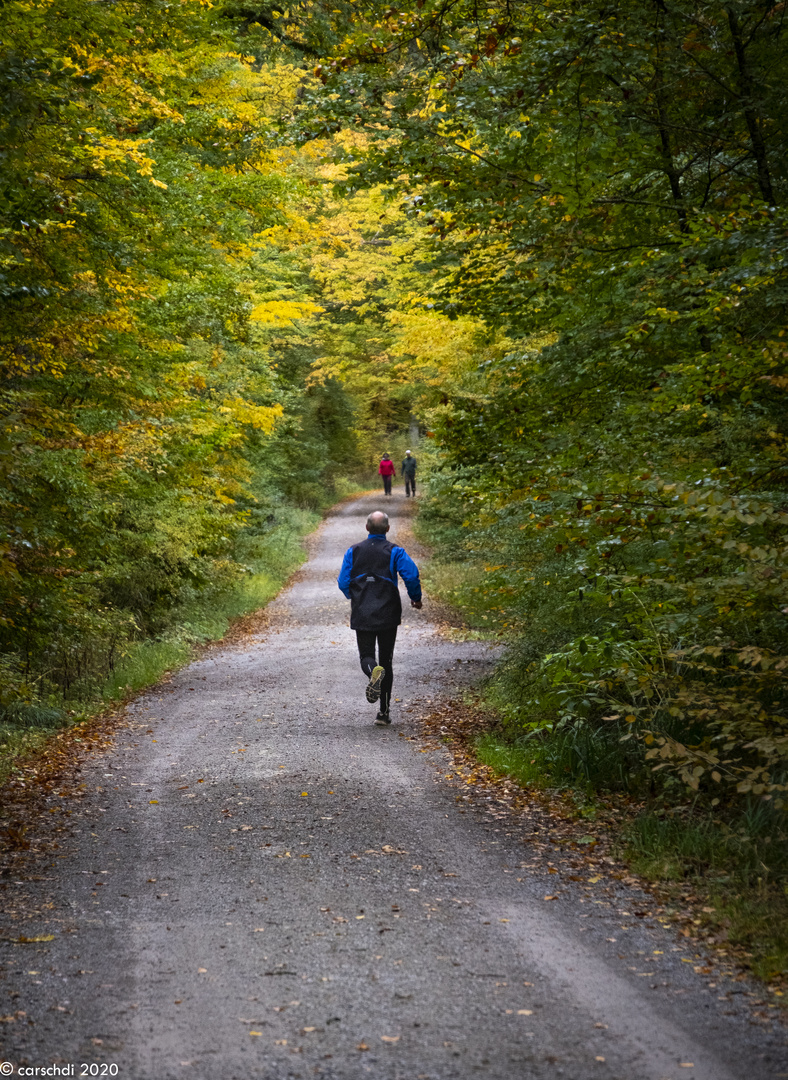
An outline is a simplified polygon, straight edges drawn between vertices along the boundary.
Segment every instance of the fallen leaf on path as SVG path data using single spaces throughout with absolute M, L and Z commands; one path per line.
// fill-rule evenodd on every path
M 249 1033 L 250 1036 L 261 1036 L 262 1032 L 254 1030 L 251 1030 Z
M 606 1060 L 604 1056 L 596 1056 L 595 1059 L 598 1062 L 605 1062 L 605 1060 Z
M 26 944 L 31 943 L 46 942 L 54 940 L 55 934 L 49 934 L 51 935 L 46 935 L 30 937 L 21 935 L 17 938 L 5 937 L 0 937 L 0 940 L 15 944 Z
M 282 1039 L 280 1040 L 275 1040 L 275 1045 L 282 1046 L 286 1046 L 287 1044 L 287 1039 Z
M 260 927 L 262 928 L 256 928 L 252 931 L 256 933 L 259 932 L 264 932 L 264 930 L 265 928 Z
M 198 968 L 198 973 L 207 973 L 207 969 L 200 967 L 202 968 Z
M 381 1040 L 387 1043 L 395 1043 L 400 1040 L 401 1036 L 387 1036 L 383 1035 L 385 1036 L 381 1036 Z
M 357 1045 L 356 1049 L 360 1051 L 365 1051 L 369 1050 L 369 1046 L 364 1042 L 362 1041 Z
M 517 1014 L 520 1015 L 528 1016 L 533 1015 L 533 1010 L 524 1009 L 520 1009 Z
M 545 895 L 542 900 L 548 901 L 552 901 L 557 899 L 558 898 L 558 894 L 555 894 L 551 895 Z

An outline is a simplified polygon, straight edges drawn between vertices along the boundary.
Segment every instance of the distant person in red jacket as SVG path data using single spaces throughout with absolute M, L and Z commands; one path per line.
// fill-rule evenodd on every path
M 383 477 L 384 492 L 386 496 L 391 496 L 392 490 L 392 478 L 395 474 L 395 466 L 388 453 L 385 453 L 382 458 L 379 465 L 379 475 Z

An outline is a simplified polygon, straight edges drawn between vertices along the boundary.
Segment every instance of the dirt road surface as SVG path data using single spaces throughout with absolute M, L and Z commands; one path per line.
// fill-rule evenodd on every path
M 219 647 L 131 705 L 112 750 L 83 765 L 84 792 L 57 855 L 21 863 L 2 891 L 2 1060 L 17 1069 L 73 1064 L 73 1075 L 118 1076 L 127 1080 L 307 1080 L 470 1080 L 554 1080 L 765 1080 L 788 1075 L 784 1033 L 755 1026 L 741 998 L 708 986 L 686 946 L 660 925 L 646 927 L 629 917 L 642 898 L 622 888 L 615 902 L 562 888 L 557 901 L 545 902 L 556 880 L 518 868 L 528 853 L 528 836 L 478 804 L 462 810 L 442 773 L 441 751 L 422 752 L 413 717 L 490 666 L 489 646 L 442 637 L 425 611 L 406 609 L 395 656 L 394 722 L 387 730 L 375 727 L 336 575 L 346 546 L 364 537 L 364 517 L 384 499 L 368 496 L 337 508 L 317 534 L 308 563 L 269 609 L 264 628 L 241 641 Z M 397 490 L 390 504 L 395 542 L 411 507 Z M 13 945 L 20 933 L 54 940 Z M 14 918 L 35 908 L 35 920 Z

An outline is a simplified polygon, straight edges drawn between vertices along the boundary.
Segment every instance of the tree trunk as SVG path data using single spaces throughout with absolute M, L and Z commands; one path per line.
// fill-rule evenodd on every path
M 769 169 L 767 154 L 758 113 L 755 103 L 755 82 L 750 70 L 738 17 L 732 6 L 725 7 L 737 62 L 740 89 L 745 119 L 750 137 L 753 154 L 756 162 L 759 187 L 763 199 L 771 205 L 776 205 Z

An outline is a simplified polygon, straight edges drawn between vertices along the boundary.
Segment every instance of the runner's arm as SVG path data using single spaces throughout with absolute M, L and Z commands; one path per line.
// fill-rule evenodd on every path
M 395 547 L 392 553 L 392 576 L 396 578 L 396 572 L 400 575 L 405 583 L 408 595 L 412 602 L 421 602 L 422 594 L 418 568 L 402 547 Z
M 350 586 L 352 567 L 352 549 L 348 549 L 345 554 L 339 576 L 337 580 L 338 586 L 347 599 L 351 599 Z

